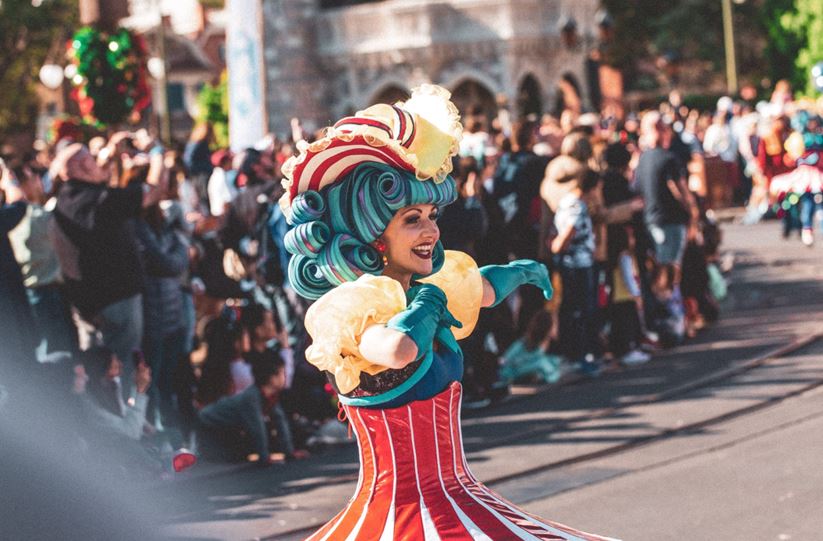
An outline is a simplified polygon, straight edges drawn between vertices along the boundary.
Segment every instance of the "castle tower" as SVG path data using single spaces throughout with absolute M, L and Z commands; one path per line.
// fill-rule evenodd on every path
M 290 118 L 297 117 L 302 121 L 304 129 L 310 133 L 330 124 L 333 119 L 328 109 L 326 97 L 327 91 L 326 86 L 328 78 L 323 73 L 316 54 L 316 20 L 319 13 L 318 0 L 268 0 L 263 2 L 264 61 L 266 68 L 266 105 L 269 129 L 279 135 L 290 134 Z

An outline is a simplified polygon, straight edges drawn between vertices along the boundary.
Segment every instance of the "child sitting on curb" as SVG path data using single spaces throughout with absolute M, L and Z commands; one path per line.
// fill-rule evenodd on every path
M 550 313 L 541 309 L 533 316 L 528 325 L 525 336 L 515 341 L 506 351 L 503 356 L 500 375 L 508 384 L 518 380 L 535 379 L 542 383 L 556 383 L 562 375 L 561 366 L 561 357 L 547 352 L 551 341 L 550 334 L 553 319 Z

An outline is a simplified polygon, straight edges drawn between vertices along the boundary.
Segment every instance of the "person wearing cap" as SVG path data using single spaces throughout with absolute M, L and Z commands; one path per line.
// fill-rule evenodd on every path
M 283 211 L 292 226 L 284 241 L 291 254 L 288 280 L 299 294 L 315 301 L 306 313 L 305 325 L 314 342 L 306 351 L 306 359 L 327 374 L 360 445 L 361 481 L 353 497 L 341 512 L 308 540 L 431 538 L 508 540 L 513 538 L 604 539 L 529 515 L 502 498 L 472 477 L 463 454 L 459 414 L 462 391 L 463 354 L 456 341 L 470 335 L 481 308 L 495 306 L 522 285 L 538 286 L 548 298 L 552 288 L 546 267 L 530 259 L 479 268 L 468 254 L 443 250 L 437 221 L 441 208 L 457 199 L 455 183 L 450 174 L 462 131 L 458 113 L 446 90 L 429 84 L 413 90 L 408 101 L 393 105 L 379 104 L 339 121 L 314 143 L 298 143 L 299 154 L 284 165 Z
M 254 273 L 258 279 L 277 286 L 283 285 L 284 274 L 288 264 L 285 249 L 281 247 L 286 225 L 279 207 L 274 203 L 282 194 L 282 186 L 272 178 L 272 160 L 268 154 L 249 147 L 235 156 L 237 195 L 227 207 L 221 232 L 221 239 L 225 247 L 232 250 L 247 264 L 253 261 L 255 270 L 245 277 L 250 279 Z M 273 227 L 278 220 L 282 224 L 281 228 Z
M 596 173 L 587 168 L 584 163 L 570 155 L 562 154 L 549 163 L 541 190 L 544 199 L 554 214 L 554 224 L 557 234 L 551 242 L 551 251 L 554 255 L 562 282 L 563 292 L 559 315 L 559 325 L 560 339 L 563 352 L 581 372 L 587 375 L 598 375 L 600 367 L 594 356 L 597 332 L 594 325 L 597 300 L 595 270 L 595 236 L 589 206 L 586 202 L 586 195 L 597 187 L 599 179 Z

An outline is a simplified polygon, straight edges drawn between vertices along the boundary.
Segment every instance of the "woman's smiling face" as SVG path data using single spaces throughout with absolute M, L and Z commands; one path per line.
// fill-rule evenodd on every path
M 432 259 L 435 245 L 439 239 L 440 233 L 436 222 L 440 211 L 437 206 L 429 204 L 419 204 L 402 208 L 393 217 L 382 236 L 382 240 L 385 244 L 386 250 L 384 254 L 387 260 L 387 264 L 384 270 L 384 275 L 395 278 L 407 287 L 412 274 L 423 275 L 428 275 L 432 273 L 433 265 Z

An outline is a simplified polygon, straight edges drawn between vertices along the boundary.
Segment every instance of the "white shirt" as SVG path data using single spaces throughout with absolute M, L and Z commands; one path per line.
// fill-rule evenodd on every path
M 704 150 L 708 153 L 718 155 L 724 162 L 736 162 L 737 156 L 737 147 L 730 126 L 724 125 L 713 124 L 707 128 L 704 138 Z
M 238 192 L 237 188 L 229 181 L 226 171 L 219 167 L 215 167 L 209 180 L 207 188 L 209 200 L 210 212 L 213 216 L 223 216 L 225 205 L 229 204 L 236 196 Z

